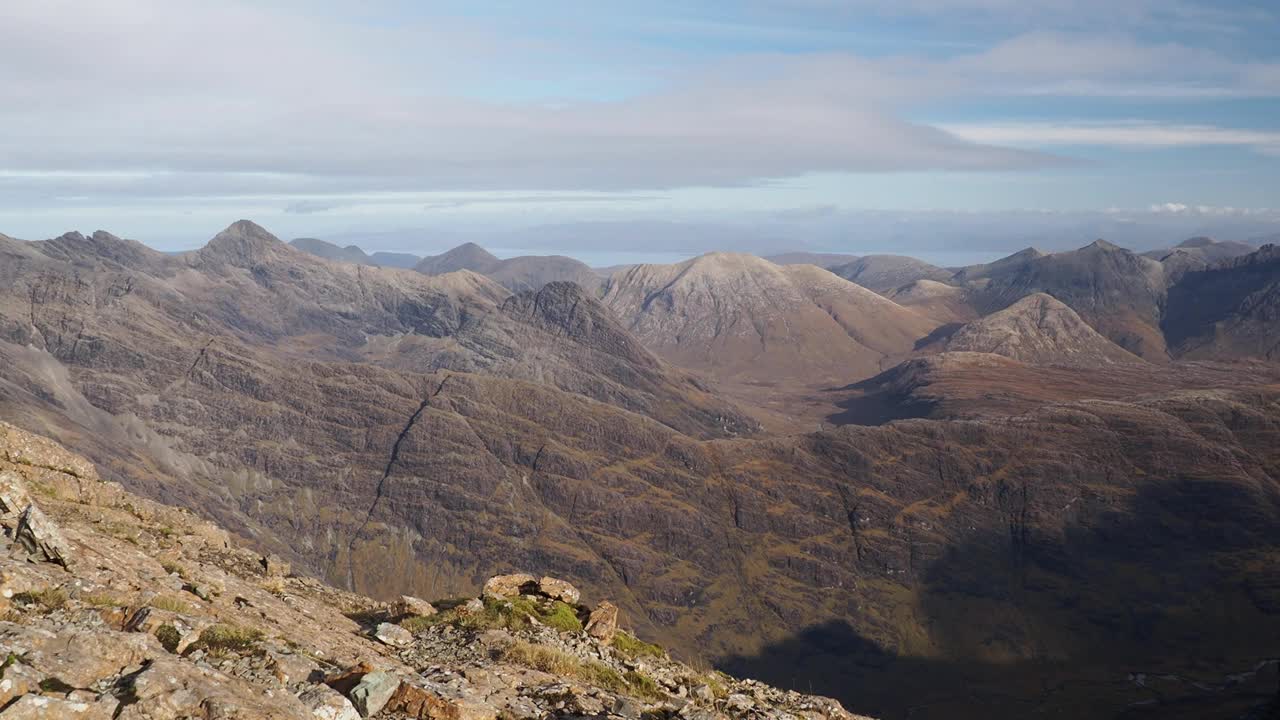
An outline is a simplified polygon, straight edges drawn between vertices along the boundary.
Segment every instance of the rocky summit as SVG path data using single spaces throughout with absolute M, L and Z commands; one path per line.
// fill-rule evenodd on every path
M 363 717 L 480 720 L 507 718 L 715 719 L 736 718 L 855 719 L 838 703 L 686 665 L 632 634 L 613 603 L 581 604 L 578 590 L 561 579 L 523 575 L 496 577 L 486 583 L 483 598 L 452 598 L 431 603 L 411 596 L 384 603 L 292 574 L 278 560 L 237 545 L 224 530 L 185 511 L 138 497 L 99 477 L 94 465 L 47 440 L 0 422 L 0 493 L 3 561 L 0 565 L 0 714 L 7 718 L 58 720 L 205 718 L 356 720 Z

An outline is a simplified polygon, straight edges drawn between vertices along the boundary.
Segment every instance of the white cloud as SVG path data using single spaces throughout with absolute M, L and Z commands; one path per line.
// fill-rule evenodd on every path
M 470 88 L 517 88 L 558 84 L 565 66 L 610 62 L 595 45 L 577 55 L 533 37 L 502 35 L 439 15 L 395 27 L 365 20 L 380 4 L 159 0 L 5 0 L 0 8 L 0 204 L 18 208 L 60 197 L 193 199 L 215 197 L 285 197 L 293 211 L 316 210 L 331 196 L 441 190 L 597 190 L 744 185 L 816 173 L 903 171 L 980 171 L 1044 167 L 1060 161 L 1048 154 L 1009 145 L 1066 143 L 1046 138 L 1051 129 L 1006 127 L 941 128 L 903 120 L 905 107 L 960 95 L 1223 95 L 1280 94 L 1280 70 L 1272 63 L 1237 63 L 1210 52 L 1174 45 L 1147 45 L 1119 35 L 1029 33 L 960 57 L 859 57 L 841 53 L 760 55 L 654 69 L 656 89 L 607 102 L 482 101 Z M 1212 128 L 1075 128 L 1093 141 L 1116 145 L 1196 133 L 1203 143 Z M 1006 10 L 1014 0 L 912 0 L 918 11 Z M 1272 143 L 1228 139 L 1228 130 L 1218 129 L 1212 144 L 1242 144 L 1273 151 Z M 1036 7 L 1067 4 L 1035 0 Z
M 1183 125 L 1136 121 L 1120 122 L 1040 122 L 961 124 L 946 124 L 944 128 L 962 138 L 977 142 L 1036 147 L 1049 146 L 1100 146 L 1120 148 L 1162 148 L 1196 146 L 1242 146 L 1273 154 L 1280 150 L 1280 131 L 1225 128 L 1208 125 Z

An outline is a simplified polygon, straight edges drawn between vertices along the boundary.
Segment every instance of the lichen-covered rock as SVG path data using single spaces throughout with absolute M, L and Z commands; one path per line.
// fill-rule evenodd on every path
M 234 683 L 228 675 L 171 657 L 162 657 L 150 663 L 130 680 L 127 690 L 135 701 L 125 705 L 118 717 L 122 720 L 146 720 L 187 717 L 252 718 L 266 720 L 280 720 L 306 717 L 307 712 L 299 700 L 290 694 L 271 693 L 246 683 Z
M 482 591 L 482 596 L 487 599 L 509 599 L 520 596 L 524 589 L 531 586 L 536 586 L 537 580 L 534 576 L 524 573 L 511 574 L 495 576 L 489 579 L 485 584 Z
M 569 582 L 544 575 L 538 582 L 538 592 L 547 597 L 573 605 L 578 604 L 580 597 L 580 591 Z

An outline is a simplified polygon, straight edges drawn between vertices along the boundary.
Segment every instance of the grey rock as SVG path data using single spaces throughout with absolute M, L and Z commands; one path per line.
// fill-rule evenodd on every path
M 363 676 L 360 681 L 349 693 L 349 698 L 352 704 L 362 717 L 369 717 L 380 712 L 395 693 L 400 684 L 400 680 L 390 673 L 383 671 L 374 671 Z
M 321 720 L 358 720 L 360 715 L 348 699 L 336 691 L 324 685 L 316 685 L 309 688 L 299 695 L 299 701 L 311 712 L 313 716 Z
M 413 634 L 408 630 L 396 624 L 384 622 L 378 625 L 373 634 L 374 637 L 385 644 L 395 647 L 402 647 L 410 644 L 413 640 Z
M 17 541 L 30 554 L 46 561 L 55 563 L 69 568 L 72 555 L 70 546 L 55 523 L 46 516 L 35 503 L 30 503 L 22 513 L 15 535 Z

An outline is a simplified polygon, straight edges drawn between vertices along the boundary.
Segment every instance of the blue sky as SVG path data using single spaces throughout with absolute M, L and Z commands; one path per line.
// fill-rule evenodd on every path
M 1280 8 L 1275 3 L 1174 0 L 742 0 L 735 2 L 410 2 L 123 0 L 10 0 L 0 7 L 0 232 L 30 239 L 101 227 L 166 248 L 191 247 L 238 217 L 252 217 L 281 235 L 387 239 L 426 253 L 459 236 L 546 252 L 591 243 L 617 254 L 645 251 L 634 239 L 580 238 L 526 229 L 550 227 L 702 227 L 718 245 L 766 243 L 863 252 L 900 242 L 866 217 L 884 212 L 936 221 L 939 212 L 977 216 L 962 234 L 942 225 L 918 253 L 995 253 L 1019 235 L 1069 247 L 1087 229 L 1145 228 L 1114 240 L 1134 246 L 1197 230 L 1247 238 L 1280 230 Z M 679 233 L 691 254 L 712 243 Z

